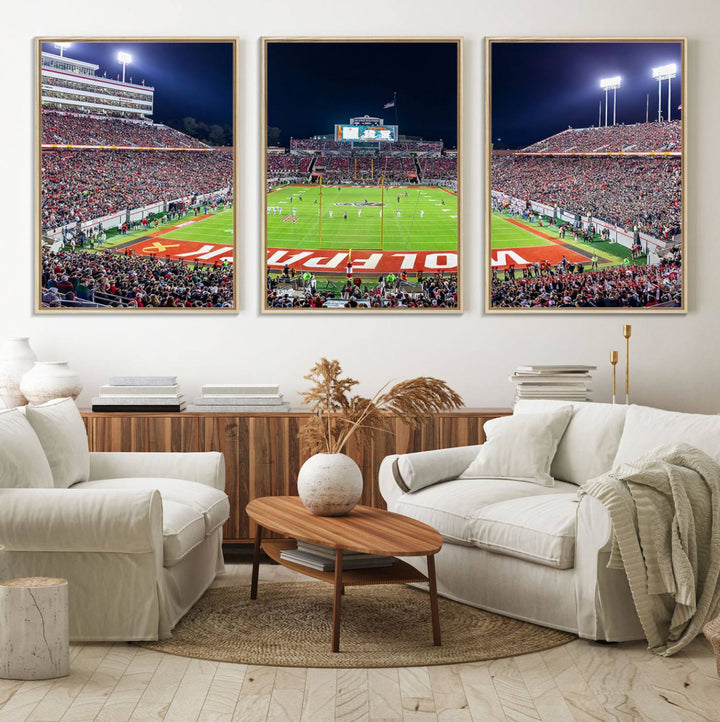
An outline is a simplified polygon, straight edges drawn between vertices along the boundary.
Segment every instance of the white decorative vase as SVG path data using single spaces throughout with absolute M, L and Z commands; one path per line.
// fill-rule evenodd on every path
M 82 389 L 79 374 L 68 368 L 68 362 L 52 361 L 48 362 L 35 362 L 34 367 L 23 376 L 20 385 L 21 391 L 31 405 L 37 405 L 42 404 L 53 399 L 70 397 L 75 400 Z
M 0 351 L 0 397 L 8 408 L 26 405 L 27 400 L 20 391 L 20 382 L 24 374 L 31 369 L 37 357 L 31 348 L 27 337 L 7 338 Z
M 311 513 L 320 516 L 339 516 L 347 514 L 357 505 L 363 490 L 363 482 L 361 470 L 353 460 L 344 454 L 318 453 L 307 460 L 299 470 L 297 486 L 299 496 L 302 502 Z

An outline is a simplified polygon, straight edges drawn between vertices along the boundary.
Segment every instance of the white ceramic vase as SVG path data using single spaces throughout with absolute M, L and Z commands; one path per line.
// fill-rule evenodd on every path
M 31 369 L 37 357 L 31 348 L 27 337 L 7 338 L 0 351 L 0 397 L 8 408 L 26 405 L 27 401 L 20 389 L 20 382 L 24 374 Z
M 353 460 L 344 454 L 318 453 L 307 460 L 299 470 L 297 486 L 299 497 L 307 509 L 313 514 L 320 516 L 339 516 L 347 514 L 357 505 L 363 490 L 363 482 L 361 470 Z
M 82 389 L 79 374 L 71 370 L 68 366 L 68 362 L 49 361 L 47 362 L 35 362 L 34 367 L 23 376 L 20 385 L 21 391 L 31 405 L 38 405 L 57 398 L 69 398 L 76 399 Z

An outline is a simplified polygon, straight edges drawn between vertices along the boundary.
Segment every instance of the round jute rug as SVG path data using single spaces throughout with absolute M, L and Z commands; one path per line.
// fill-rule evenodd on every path
M 349 587 L 343 597 L 339 654 L 330 652 L 331 634 L 332 587 L 326 584 L 296 582 L 260 584 L 256 601 L 250 601 L 248 586 L 209 589 L 175 628 L 171 638 L 156 642 L 142 642 L 141 646 L 176 655 L 216 661 L 291 667 L 387 667 L 422 666 L 477 661 L 524 654 L 562 645 L 574 639 L 575 635 L 541 627 L 484 611 L 442 598 L 439 602 L 442 646 L 433 647 L 428 594 L 405 585 Z

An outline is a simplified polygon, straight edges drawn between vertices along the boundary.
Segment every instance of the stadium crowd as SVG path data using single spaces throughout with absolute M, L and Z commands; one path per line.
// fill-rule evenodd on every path
M 514 277 L 514 273 L 502 280 L 497 273 L 492 273 L 491 288 L 491 304 L 493 308 L 519 308 L 622 307 L 641 308 L 659 305 L 677 307 L 682 306 L 682 277 L 680 251 L 654 265 L 625 265 L 576 273 L 572 273 L 569 268 L 557 268 L 547 275 Z
M 333 290 L 318 288 L 316 282 L 302 290 L 293 292 L 281 284 L 282 276 L 274 277 L 268 274 L 266 303 L 269 308 L 324 308 L 331 307 L 397 309 L 402 308 L 456 308 L 458 301 L 458 282 L 457 275 L 424 275 L 420 273 L 414 283 L 404 280 L 402 276 L 396 277 L 392 274 L 382 275 L 372 287 L 366 283 L 357 275 L 347 281 L 339 296 Z
M 680 159 L 667 157 L 642 158 L 636 157 L 550 157 L 505 155 L 492 157 L 492 189 L 520 199 L 528 199 L 552 206 L 556 204 L 563 210 L 592 216 L 629 230 L 637 227 L 655 238 L 666 238 L 681 232 L 681 205 L 682 168 Z
M 339 153 L 345 151 L 350 152 L 351 148 L 348 143 L 337 141 L 308 139 L 291 139 L 290 145 L 291 151 L 307 151 L 311 153 L 325 151 Z
M 642 123 L 626 125 L 622 124 L 613 126 L 582 128 L 570 128 L 550 137 L 537 142 L 523 149 L 524 152 L 619 152 L 624 151 L 645 152 L 680 151 L 682 147 L 682 138 L 681 121 Z
M 55 112 L 43 110 L 41 123 L 43 144 L 159 147 L 192 148 L 203 149 L 207 147 L 199 141 L 170 127 L 117 118 L 106 118 L 95 116 Z
M 76 151 L 42 150 L 42 204 L 41 212 L 43 229 L 54 229 L 67 224 L 101 217 L 128 208 L 138 208 L 155 202 L 214 192 L 232 185 L 233 159 L 231 150 L 219 150 L 203 152 L 88 150 Z
M 44 308 L 98 303 L 112 307 L 141 308 L 181 308 L 204 307 L 208 308 L 231 307 L 233 298 L 233 269 L 231 264 L 204 265 L 169 259 L 104 252 L 100 253 L 63 251 L 55 253 L 44 247 L 41 262 L 42 282 L 41 303 Z
M 428 180 L 453 180 L 457 179 L 457 157 L 453 156 L 441 156 L 439 157 L 425 157 L 420 160 L 420 166 L 422 174 L 422 178 Z
M 308 173 L 310 165 L 312 161 L 311 157 L 303 155 L 274 153 L 268 155 L 267 162 L 267 171 L 268 177 L 282 178 L 292 176 L 296 176 L 303 173 Z
M 140 90 L 133 91 L 129 86 L 125 87 L 121 87 L 116 84 L 109 87 L 98 84 L 94 84 L 93 89 L 93 93 L 111 97 L 116 101 L 121 100 L 148 101 L 149 94 Z M 64 88 L 68 90 L 83 91 L 87 91 L 87 84 L 54 76 L 52 79 L 52 88 Z M 52 98 L 51 88 L 44 88 L 43 96 Z
M 301 139 L 291 139 L 290 146 L 291 151 L 322 152 L 348 154 L 352 151 L 352 147 L 348 142 L 331 140 Z M 427 153 L 439 155 L 443 149 L 443 141 L 405 140 L 390 143 L 390 151 L 398 153 Z
M 434 156 L 430 155 L 416 156 L 396 152 L 393 145 L 393 150 L 368 152 L 367 150 L 342 153 L 320 152 L 316 147 L 317 153 L 313 155 L 295 152 L 285 153 L 272 152 L 267 154 L 267 177 L 270 182 L 275 182 L 281 179 L 295 179 L 309 182 L 309 173 L 322 174 L 324 183 L 329 184 L 366 182 L 378 184 L 382 175 L 387 183 L 403 184 L 421 181 L 444 181 L 443 185 L 457 183 L 457 158 L 453 156 Z M 313 141 L 319 147 L 326 145 L 330 141 Z

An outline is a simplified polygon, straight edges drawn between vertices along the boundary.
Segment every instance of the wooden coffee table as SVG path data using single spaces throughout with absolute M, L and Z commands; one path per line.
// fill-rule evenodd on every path
M 259 561 L 261 547 L 271 559 L 293 570 L 334 585 L 331 651 L 339 652 L 341 597 L 345 586 L 428 582 L 434 646 L 441 644 L 434 556 L 442 547 L 442 537 L 435 529 L 423 523 L 402 515 L 361 505 L 356 506 L 350 514 L 337 517 L 314 516 L 306 509 L 297 496 L 273 496 L 253 499 L 246 507 L 247 514 L 257 525 L 255 537 L 251 589 L 251 599 L 257 599 Z M 335 568 L 333 572 L 324 572 L 282 559 L 280 555 L 282 550 L 296 548 L 296 540 L 320 544 L 335 549 Z M 427 556 L 428 577 L 398 558 L 390 567 L 343 570 L 343 554 L 344 550 L 391 556 Z M 262 541 L 262 528 L 288 535 L 293 539 L 275 539 Z

